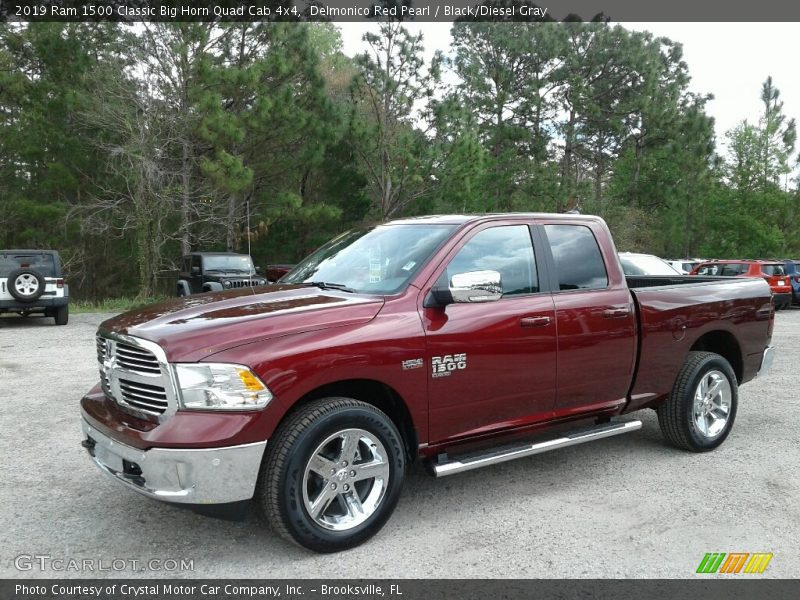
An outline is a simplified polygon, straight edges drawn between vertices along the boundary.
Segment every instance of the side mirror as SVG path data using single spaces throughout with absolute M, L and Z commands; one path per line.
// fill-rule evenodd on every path
M 502 284 L 500 272 L 487 270 L 485 271 L 476 271 L 457 274 L 452 277 L 448 288 L 439 287 L 432 290 L 432 297 L 433 303 L 429 306 L 443 306 L 453 303 L 474 303 L 493 302 L 502 298 Z
M 200 275 L 201 272 L 200 267 L 197 266 L 193 266 L 191 269 L 191 274 L 194 275 Z
M 263 272 L 263 270 L 260 266 L 256 266 L 255 269 L 255 273 L 260 274 L 264 273 Z

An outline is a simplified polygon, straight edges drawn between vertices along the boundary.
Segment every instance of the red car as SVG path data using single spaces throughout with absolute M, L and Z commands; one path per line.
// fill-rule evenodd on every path
M 786 274 L 784 266 L 781 262 L 758 260 L 717 260 L 700 263 L 691 271 L 691 275 L 719 276 L 728 277 L 760 277 L 767 281 L 773 294 L 776 310 L 788 308 L 792 302 L 792 292 L 790 276 Z

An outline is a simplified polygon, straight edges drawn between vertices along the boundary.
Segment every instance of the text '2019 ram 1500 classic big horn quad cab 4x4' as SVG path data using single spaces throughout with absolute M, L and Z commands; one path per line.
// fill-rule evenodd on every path
M 344 234 L 327 243 L 270 288 L 234 290 L 169 302 L 118 316 L 101 324 L 96 341 L 102 381 L 81 400 L 84 444 L 100 469 L 132 489 L 159 500 L 188 503 L 224 503 L 255 498 L 279 534 L 303 546 L 323 553 L 353 547 L 379 531 L 397 503 L 407 462 L 422 458 L 436 476 L 442 476 L 639 429 L 640 421 L 612 419 L 646 407 L 656 408 L 664 437 L 677 447 L 701 453 L 719 446 L 731 431 L 737 409 L 737 389 L 771 364 L 774 309 L 766 281 L 677 276 L 624 276 L 609 231 L 601 219 L 584 215 L 508 215 L 411 218 Z

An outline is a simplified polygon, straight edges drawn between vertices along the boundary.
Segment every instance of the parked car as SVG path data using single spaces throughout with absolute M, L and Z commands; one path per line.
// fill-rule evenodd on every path
M 704 262 L 704 259 L 693 258 L 695 259 L 666 259 L 666 262 L 674 268 L 684 274 L 689 274 L 694 268 L 696 266 L 702 262 Z
M 794 304 L 800 304 L 800 261 L 788 260 L 784 262 L 784 270 L 789 279 L 792 290 L 792 298 Z
M 382 528 L 398 502 L 408 462 L 425 459 L 434 475 L 442 477 L 640 429 L 640 420 L 614 418 L 645 408 L 656 409 L 664 437 L 677 448 L 702 453 L 719 447 L 732 430 L 737 411 L 739 386 L 771 366 L 774 313 L 770 288 L 762 279 L 624 276 L 607 226 L 598 216 L 505 214 L 500 215 L 413 218 L 349 232 L 322 246 L 276 284 L 254 291 L 238 289 L 209 296 L 207 302 L 181 298 L 116 316 L 101 324 L 96 338 L 101 381 L 80 400 L 83 445 L 102 472 L 129 488 L 152 498 L 181 503 L 226 503 L 254 498 L 281 536 L 311 550 L 330 553 L 360 545 Z
M 701 263 L 692 272 L 693 275 L 720 276 L 725 277 L 756 277 L 764 279 L 769 283 L 773 296 L 776 310 L 781 310 L 790 307 L 792 300 L 792 289 L 789 278 L 785 272 L 783 263 L 775 261 L 751 260 L 718 260 Z
M 177 296 L 188 296 L 193 294 L 230 289 L 249 288 L 266 285 L 268 282 L 265 276 L 261 274 L 261 270 L 254 267 L 252 259 L 249 255 L 225 252 L 194 252 L 183 257 L 177 288 Z
M 637 276 L 641 275 L 662 276 L 674 276 L 685 274 L 657 256 L 648 254 L 621 252 L 619 256 L 620 261 L 623 271 L 626 276 Z
M 277 281 L 292 269 L 296 266 L 293 264 L 271 264 L 267 265 L 265 274 L 268 281 L 273 283 Z
M 69 289 L 64 279 L 59 252 L 52 250 L 0 250 L 0 314 L 11 312 L 26 317 L 33 314 L 40 314 L 54 319 L 56 325 L 67 325 L 69 317 Z

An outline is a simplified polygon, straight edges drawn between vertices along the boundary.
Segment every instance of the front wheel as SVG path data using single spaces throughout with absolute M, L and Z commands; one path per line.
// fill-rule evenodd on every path
M 405 454 L 402 439 L 395 425 L 387 415 L 372 405 L 349 398 L 326 398 L 312 402 L 288 418 L 267 445 L 268 454 L 264 462 L 255 497 L 276 532 L 286 539 L 311 550 L 319 552 L 336 552 L 354 547 L 366 541 L 380 530 L 393 512 L 401 492 L 405 467 Z
M 735 419 L 738 402 L 737 380 L 732 368 L 725 358 L 714 352 L 690 352 L 679 373 L 669 397 L 657 410 L 659 424 L 664 437 L 676 447 L 696 452 L 710 451 L 721 445 L 730 433 Z

